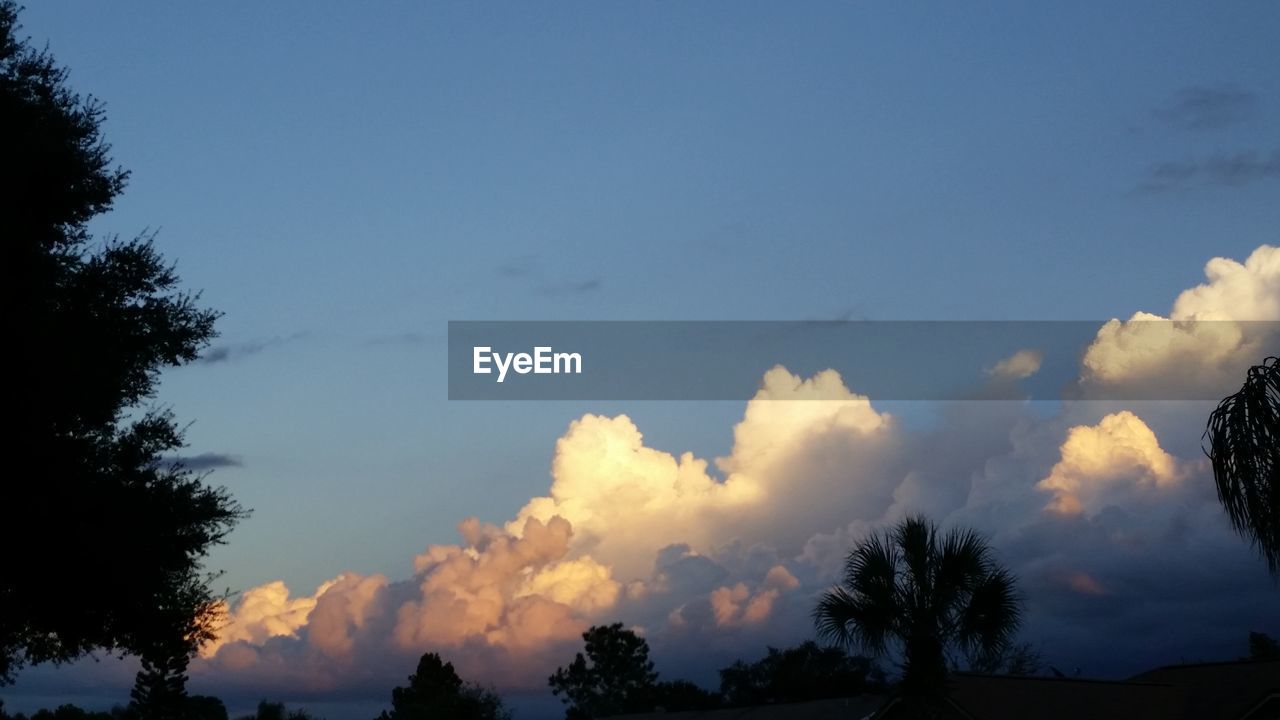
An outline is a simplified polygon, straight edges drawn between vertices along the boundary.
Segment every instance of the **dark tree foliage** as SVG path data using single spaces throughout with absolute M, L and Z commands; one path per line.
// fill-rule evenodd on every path
M 271 702 L 264 700 L 259 702 L 255 714 L 242 716 L 236 720 L 317 720 L 304 709 L 289 710 L 283 702 Z
M 251 716 L 245 716 L 240 720 L 286 720 L 287 716 L 287 710 L 285 704 L 281 702 L 271 702 L 263 700 L 258 703 L 255 714 Z
M 969 671 L 980 673 L 1019 676 L 1032 676 L 1041 672 L 1044 665 L 1042 653 L 1030 643 L 1023 642 L 1009 645 L 1002 650 L 990 655 L 980 655 L 970 658 Z
M 2 704 L 0 704 L 0 720 L 115 720 L 113 714 L 99 711 L 88 711 L 71 704 L 63 704 L 52 710 L 46 709 L 38 710 L 29 717 L 21 713 L 14 715 L 8 715 L 3 712 Z
M 658 676 L 649 657 L 649 649 L 646 641 L 620 623 L 606 626 L 593 626 L 583 633 L 586 654 L 578 653 L 567 667 L 558 668 L 548 680 L 553 692 L 568 705 L 567 718 L 597 718 L 652 709 Z
M 138 720 L 185 720 L 189 714 L 188 698 L 185 688 L 187 678 L 186 672 L 190 656 L 191 647 L 184 634 L 175 634 L 165 638 L 169 642 L 156 642 L 141 653 L 141 668 L 137 674 L 131 694 L 131 709 Z
M 5 713 L 2 700 L 0 702 L 0 720 L 136 720 L 139 716 L 134 706 L 123 707 L 117 706 L 113 707 L 110 712 L 88 711 L 71 704 L 64 704 L 53 710 L 43 709 L 36 712 L 29 717 L 21 713 L 10 715 Z M 227 720 L 228 716 L 223 702 L 215 697 L 195 695 L 187 697 L 185 713 L 180 716 L 186 720 Z
M 1251 368 L 1240 391 L 1222 400 L 1210 416 L 1204 436 L 1210 446 L 1205 451 L 1211 460 L 1218 496 L 1236 530 L 1258 549 L 1273 576 L 1280 577 L 1280 359 L 1268 356 L 1262 364 Z
M 1280 659 L 1280 642 L 1263 632 L 1250 631 L 1249 636 L 1249 645 L 1250 659 L 1257 660 L 1267 660 Z
M 377 720 L 507 720 L 511 717 L 499 697 L 491 691 L 474 684 L 464 682 L 457 674 L 452 664 L 444 661 L 437 653 L 427 653 L 421 657 L 415 673 L 409 676 L 407 686 L 394 688 L 392 692 L 392 711 L 382 712 Z
M 722 705 L 721 694 L 706 690 L 687 680 L 658 681 L 653 689 L 649 704 L 651 709 L 667 712 L 699 711 L 715 709 Z
M 212 634 L 211 593 L 200 562 L 244 513 L 222 489 L 206 485 L 199 476 L 161 460 L 183 444 L 181 431 L 168 411 L 149 407 L 162 369 L 192 361 L 214 335 L 215 313 L 197 307 L 197 297 L 180 289 L 178 276 L 154 249 L 150 234 L 130 240 L 95 241 L 85 228 L 89 220 L 108 210 L 125 185 L 127 173 L 113 165 L 101 133 L 102 106 L 69 90 L 66 73 L 47 51 L 34 49 L 19 35 L 18 8 L 11 0 L 0 0 L 0 139 L 4 182 L 0 190 L 0 239 L 4 246 L 6 309 L 4 325 L 11 419 L 4 440 L 10 471 L 0 483 L 0 544 L 4 558 L 0 576 L 0 683 L 10 681 L 22 663 L 65 662 L 95 649 L 145 654 L 157 644 L 179 637 L 193 647 Z
M 986 540 L 972 531 L 954 530 L 944 536 L 931 521 L 919 517 L 906 519 L 883 535 L 873 535 L 860 543 L 847 557 L 843 581 L 823 596 L 813 614 L 819 633 L 848 647 L 856 645 L 877 655 L 896 651 L 903 659 L 902 691 L 910 696 L 936 696 L 944 690 L 948 651 L 953 649 L 972 657 L 997 655 L 1009 647 L 1021 620 L 1021 603 L 1014 590 L 1014 577 L 996 562 Z
M 740 660 L 720 671 L 720 690 L 727 703 L 740 706 L 806 701 L 850 696 L 884 690 L 884 675 L 869 658 L 850 655 L 840 647 L 823 647 L 812 641 L 807 641 L 797 646 L 781 650 L 769 647 L 765 657 L 751 664 Z

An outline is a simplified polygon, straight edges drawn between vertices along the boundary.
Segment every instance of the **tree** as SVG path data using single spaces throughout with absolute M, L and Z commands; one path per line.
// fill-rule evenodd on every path
M 3 448 L 14 469 L 0 484 L 0 506 L 6 510 L 0 533 L 6 568 L 0 575 L 0 683 L 10 682 L 22 663 L 66 662 L 97 648 L 141 654 L 176 637 L 199 642 L 209 637 L 213 596 L 200 562 L 245 513 L 224 491 L 166 458 L 183 446 L 182 431 L 169 411 L 151 406 L 161 370 L 193 361 L 214 335 L 216 313 L 197 307 L 197 296 L 179 289 L 179 277 L 155 250 L 152 235 L 95 241 L 86 223 L 109 209 L 129 174 L 114 166 L 100 131 L 103 106 L 68 89 L 66 73 L 47 51 L 33 49 L 19 36 L 18 7 L 10 0 L 0 0 L 0 102 L 3 190 L 0 194 L 0 237 L 4 240 L 7 306 L 4 323 L 10 381 L 6 398 L 11 419 Z M 187 639 L 193 619 L 199 631 Z
M 257 707 L 255 715 L 240 719 L 242 720 L 286 720 L 287 716 L 286 705 L 281 702 L 270 702 L 265 700 L 261 700 Z
M 1259 365 L 1250 368 L 1243 386 L 1238 392 L 1222 400 L 1209 418 L 1204 436 L 1210 445 L 1205 451 L 1210 458 L 1219 499 L 1226 511 L 1234 528 L 1258 549 L 1273 576 L 1280 577 L 1280 358 L 1268 357 Z
M 650 702 L 650 708 L 670 712 L 711 710 L 721 706 L 722 700 L 720 694 L 706 690 L 687 680 L 658 681 L 653 690 Z
M 1251 631 L 1249 634 L 1249 643 L 1250 659 L 1257 660 L 1261 660 L 1280 659 L 1280 642 L 1263 632 Z
M 838 647 L 823 647 L 812 641 L 807 641 L 797 646 L 780 650 L 769 646 L 765 657 L 753 663 L 738 661 L 720 671 L 721 693 L 730 705 L 754 705 L 803 701 L 850 696 L 881 689 L 883 685 L 883 675 L 868 658 L 850 655 Z
M 304 709 L 289 711 L 283 702 L 270 702 L 262 699 L 258 704 L 255 714 L 243 716 L 236 720 L 313 720 L 313 716 Z M 225 719 L 225 710 L 223 716 Z
M 1042 653 L 1029 642 L 1006 645 L 1003 650 L 992 655 L 980 655 L 970 659 L 969 671 L 981 673 L 1020 676 L 1029 676 L 1038 674 L 1044 665 Z
M 189 714 L 189 699 L 185 687 L 187 678 L 186 671 L 193 648 L 187 633 L 162 636 L 141 653 L 141 666 L 132 689 L 130 709 L 137 720 L 184 720 Z
M 186 703 L 188 699 L 185 689 L 188 654 L 184 653 L 164 656 L 144 656 L 131 693 L 132 707 L 138 720 L 181 720 L 186 717 Z
M 559 696 L 568 705 L 567 718 L 595 718 L 651 710 L 658 676 L 649 657 L 649 649 L 646 641 L 620 623 L 605 626 L 593 626 L 583 633 L 586 655 L 579 652 L 567 667 L 558 668 L 548 681 L 554 695 Z
M 942 536 L 935 525 L 921 516 L 907 519 L 881 535 L 871 535 L 851 551 L 847 559 L 842 583 L 823 595 L 813 614 L 819 633 L 847 647 L 857 645 L 878 656 L 892 651 L 903 658 L 902 690 L 908 695 L 933 696 L 944 690 L 947 650 L 955 649 L 972 656 L 997 654 L 1009 645 L 1020 622 L 1021 612 L 1012 574 L 995 562 L 991 549 L 983 538 L 971 530 L 954 530 Z
M 63 704 L 53 710 L 43 709 L 36 712 L 31 716 L 31 720 L 109 720 L 109 713 L 88 711 L 71 704 Z
M 392 711 L 383 711 L 377 720 L 509 720 L 510 714 L 505 708 L 500 697 L 491 691 L 471 683 L 465 683 L 457 674 L 452 664 L 444 661 L 437 653 L 426 653 L 420 658 L 415 674 L 408 676 L 409 686 L 394 688 L 392 692 Z

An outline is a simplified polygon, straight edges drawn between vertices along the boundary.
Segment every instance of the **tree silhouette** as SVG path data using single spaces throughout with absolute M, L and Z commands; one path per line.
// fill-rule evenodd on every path
M 498 695 L 477 685 L 464 682 L 457 674 L 452 664 L 444 661 L 437 653 L 426 653 L 420 659 L 415 673 L 409 676 L 407 686 L 394 688 L 392 692 L 392 711 L 382 713 L 377 720 L 507 720 L 510 716 Z
M 1280 359 L 1268 356 L 1262 364 L 1251 368 L 1240 391 L 1222 400 L 1210 416 L 1204 436 L 1210 445 L 1205 451 L 1211 460 L 1218 496 L 1236 530 L 1253 544 L 1264 558 L 1271 574 L 1280 578 Z
M 70 704 L 63 704 L 53 710 L 45 709 L 38 710 L 29 717 L 21 713 L 9 715 L 4 712 L 2 702 L 0 702 L 0 720 L 114 720 L 114 713 L 87 711 L 77 706 Z
M 1029 642 L 1015 644 L 1009 643 L 1004 649 L 993 654 L 984 655 L 980 653 L 975 657 L 970 657 L 969 672 L 1018 676 L 1031 676 L 1040 673 L 1044 665 L 1043 654 Z
M 651 709 L 659 709 L 664 712 L 676 712 L 709 710 L 721 707 L 722 699 L 719 693 L 708 691 L 688 680 L 658 681 L 654 687 L 649 705 Z
M 568 706 L 566 714 L 567 718 L 595 718 L 649 710 L 653 705 L 658 676 L 649 657 L 649 649 L 646 641 L 620 623 L 605 626 L 593 626 L 583 633 L 586 655 L 579 652 L 567 667 L 558 668 L 548 681 L 555 695 L 560 696 Z
M 855 547 L 847 558 L 842 583 L 823 595 L 813 614 L 819 633 L 846 646 L 859 646 L 878 656 L 895 650 L 903 659 L 902 692 L 912 695 L 931 696 L 943 691 L 948 649 L 956 649 L 971 656 L 993 656 L 1007 648 L 1020 622 L 1021 613 L 1012 575 L 996 563 L 987 542 L 971 530 L 954 530 L 942 536 L 935 525 L 922 517 L 908 518 L 882 535 L 872 535 Z
M 1250 659 L 1261 660 L 1280 659 L 1280 643 L 1266 633 L 1255 631 L 1250 631 L 1248 637 Z
M 283 702 L 272 702 L 263 700 L 258 703 L 255 714 L 242 716 L 236 720 L 313 720 L 314 716 L 303 709 L 289 710 Z
M 212 613 L 188 611 L 188 599 L 173 606 L 160 609 L 176 616 L 157 623 L 175 630 L 169 635 L 156 635 L 140 653 L 141 665 L 132 690 L 130 709 L 137 720 L 184 720 L 192 715 L 189 698 L 185 688 L 189 661 L 203 636 L 211 633 L 207 619 Z
M 19 36 L 18 7 L 10 0 L 0 0 L 0 150 L 4 179 L 0 196 L 0 237 L 4 241 L 9 423 L 3 442 L 11 470 L 0 484 L 0 550 L 6 557 L 0 577 L 0 683 L 8 682 L 23 662 L 68 661 L 97 648 L 142 653 L 187 628 L 188 620 L 211 609 L 211 593 L 199 563 L 244 513 L 224 491 L 204 484 L 201 477 L 163 460 L 183 444 L 181 431 L 169 412 L 150 406 L 161 369 L 192 361 L 213 336 L 216 313 L 196 307 L 196 296 L 180 290 L 176 272 L 154 249 L 151 236 L 95 241 L 85 228 L 89 220 L 108 210 L 126 183 L 127 172 L 114 167 L 101 134 L 102 106 L 69 90 L 66 73 L 47 51 L 33 49 Z
M 738 661 L 720 671 L 721 693 L 730 705 L 755 705 L 786 702 L 800 702 L 819 699 L 845 697 L 883 689 L 883 675 L 868 658 L 852 656 L 839 647 L 823 647 L 812 641 L 807 641 L 797 646 L 781 650 L 769 647 L 765 657 L 753 663 Z

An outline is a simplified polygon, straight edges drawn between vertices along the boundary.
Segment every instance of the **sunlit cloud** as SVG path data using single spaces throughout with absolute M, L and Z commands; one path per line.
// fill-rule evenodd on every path
M 1051 418 L 1033 414 L 1022 403 L 954 403 L 929 430 L 911 430 L 828 369 L 806 378 L 779 366 L 768 371 L 735 427 L 730 452 L 712 460 L 651 447 L 631 417 L 587 414 L 572 421 L 556 442 L 547 492 L 528 501 L 505 525 L 463 520 L 458 544 L 431 545 L 414 557 L 412 577 L 400 580 L 344 572 L 306 596 L 293 596 L 281 581 L 248 590 L 229 609 L 223 636 L 192 669 L 195 677 L 248 687 L 343 688 L 401 667 L 423 651 L 444 652 L 468 678 L 504 687 L 542 687 L 549 672 L 572 657 L 582 631 L 593 623 L 620 621 L 643 629 L 672 674 L 719 657 L 755 655 L 763 642 L 792 642 L 811 636 L 811 599 L 839 578 L 846 551 L 859 539 L 908 514 L 926 512 L 943 524 L 972 525 L 992 537 L 997 552 L 1019 578 L 1031 608 L 1028 629 L 1069 649 L 1091 637 L 1128 642 L 1140 656 L 1145 630 L 1122 639 L 1107 638 L 1100 618 L 1127 611 L 1127 599 L 1163 592 L 1162 612 L 1187 619 L 1199 612 L 1213 583 L 1236 583 L 1241 604 L 1266 592 L 1265 573 L 1253 584 L 1239 585 L 1251 555 L 1226 524 L 1202 459 L 1177 455 L 1162 435 L 1197 438 L 1207 409 L 1195 402 L 1162 409 L 1159 424 L 1132 410 L 1086 402 L 1070 404 Z M 1242 263 L 1221 258 L 1208 263 L 1208 282 L 1179 295 L 1170 313 L 1175 320 L 1210 318 L 1280 319 L 1280 251 L 1264 245 Z M 1147 351 L 1124 335 L 1142 330 L 1119 321 L 1101 330 L 1081 368 L 1082 382 L 1142 382 L 1163 373 L 1200 347 L 1196 362 L 1227 365 L 1246 359 L 1256 338 L 1242 337 L 1216 356 L 1216 339 L 1193 334 Z M 1026 349 L 1007 358 L 993 373 L 1015 378 L 1035 372 L 1040 357 Z M 1196 583 L 1172 594 L 1174 568 L 1196 575 Z M 1186 556 L 1214 558 L 1188 570 Z
M 1035 349 L 1021 349 L 1008 357 L 1001 360 L 988 370 L 988 374 L 996 378 L 1012 380 L 1026 379 L 1039 371 L 1043 361 L 1043 353 Z
M 1053 498 L 1046 509 L 1063 514 L 1078 514 L 1087 510 L 1094 510 L 1114 500 L 1119 493 L 1130 493 L 1159 488 L 1175 483 L 1178 479 L 1177 461 L 1161 448 L 1155 435 L 1139 417 L 1127 410 L 1104 417 L 1097 425 L 1072 427 L 1061 449 L 1061 457 L 1049 474 L 1036 485 L 1038 489 L 1052 493 Z
M 1280 319 L 1280 248 L 1263 244 L 1243 262 L 1221 257 L 1210 260 L 1205 267 L 1207 282 L 1182 292 L 1175 301 L 1168 317 L 1138 311 L 1128 321 L 1112 320 L 1103 326 L 1084 355 L 1082 381 L 1085 389 L 1121 386 L 1155 388 L 1175 386 L 1205 388 L 1222 393 L 1239 383 L 1247 366 L 1259 361 L 1280 342 L 1274 323 Z

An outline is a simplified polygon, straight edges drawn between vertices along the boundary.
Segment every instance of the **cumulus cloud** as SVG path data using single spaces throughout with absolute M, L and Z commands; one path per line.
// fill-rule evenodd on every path
M 432 545 L 414 559 L 414 577 L 393 584 L 383 576 L 345 573 L 321 585 L 312 595 L 292 598 L 283 581 L 271 582 L 245 592 L 230 614 L 218 641 L 202 649 L 204 664 L 196 668 L 196 673 L 296 682 L 305 677 L 305 687 L 330 690 L 350 680 L 336 669 L 382 667 L 396 658 L 412 659 L 427 649 L 450 651 L 461 669 L 510 686 L 537 686 L 544 680 L 548 654 L 577 639 L 588 624 L 586 617 L 612 608 L 621 594 L 621 585 L 612 578 L 611 571 L 588 556 L 567 557 L 572 528 L 562 517 L 545 522 L 528 518 L 517 537 L 472 518 L 459 524 L 462 545 Z
M 406 649 L 437 646 L 456 646 L 473 639 L 509 649 L 522 649 L 575 637 L 586 627 L 574 610 L 595 610 L 611 607 L 620 589 L 608 570 L 587 556 L 572 560 L 565 560 L 572 531 L 569 522 L 557 516 L 544 523 L 532 517 L 525 522 L 518 537 L 472 519 L 459 526 L 467 546 L 433 546 L 415 559 L 421 597 L 398 608 L 394 641 Z
M 1083 357 L 1082 385 L 1087 397 L 1091 391 L 1113 392 L 1120 387 L 1153 399 L 1193 397 L 1197 389 L 1206 397 L 1223 396 L 1241 381 L 1245 368 L 1261 360 L 1280 340 L 1275 322 L 1280 321 L 1280 248 L 1263 244 L 1243 262 L 1221 257 L 1210 260 L 1205 267 L 1207 282 L 1180 293 L 1167 317 L 1138 311 L 1127 321 L 1111 320 L 1102 327 Z
M 736 426 L 728 454 L 712 459 L 651 447 L 631 417 L 586 414 L 571 422 L 555 444 L 547 493 L 529 500 L 507 524 L 462 521 L 457 544 L 429 546 L 415 557 L 413 576 L 399 581 L 347 572 L 297 598 L 279 581 L 248 591 L 230 608 L 224 637 L 193 668 L 193 676 L 267 692 L 268 683 L 321 690 L 376 683 L 379 693 L 424 651 L 442 652 L 469 678 L 506 687 L 542 687 L 549 672 L 569 659 L 589 624 L 618 621 L 644 629 L 664 674 L 709 681 L 708 669 L 810 636 L 812 599 L 838 579 L 852 543 L 908 514 L 925 512 L 945 526 L 966 525 L 983 530 L 1018 577 L 1029 606 L 1027 633 L 1064 665 L 1106 646 L 1135 659 L 1175 648 L 1158 623 L 1184 623 L 1221 601 L 1219 588 L 1229 588 L 1237 621 L 1261 617 L 1271 591 L 1265 573 L 1231 531 L 1216 503 L 1205 463 L 1178 438 L 1199 438 L 1205 404 L 1164 404 L 1157 415 L 1091 402 L 1070 403 L 1048 417 L 1019 402 L 950 403 L 923 429 L 911 428 L 846 385 L 834 370 L 803 378 L 779 366 L 767 372 Z M 1099 332 L 1081 368 L 1087 382 L 1130 381 L 1176 370 L 1181 363 L 1228 363 L 1248 353 L 1253 336 L 1228 344 L 1230 357 L 1211 354 L 1223 342 L 1195 334 L 1143 351 L 1142 325 L 1118 322 Z M 1276 318 L 1280 252 L 1264 246 L 1242 263 L 1221 259 L 1208 263 L 1208 281 L 1177 296 L 1170 319 Z M 1035 371 L 1030 350 L 1012 355 L 996 374 L 1014 376 Z M 1178 642 L 1212 644 L 1229 628 L 1206 624 L 1182 635 Z M 1163 598 L 1158 609 L 1135 614 L 1151 596 Z
M 731 587 L 720 587 L 711 593 L 710 600 L 716 623 L 721 626 L 746 625 L 757 624 L 767 619 L 772 613 L 774 604 L 782 593 L 793 590 L 799 586 L 799 582 L 782 564 L 771 568 L 762 585 L 753 592 L 745 583 L 740 582 Z
M 803 379 L 779 367 L 768 372 L 735 431 L 732 452 L 712 463 L 686 452 L 678 456 L 647 446 L 631 418 L 585 415 L 572 423 L 556 445 L 549 495 L 531 500 L 504 528 L 469 519 L 459 525 L 461 544 L 430 546 L 415 558 L 413 579 L 391 583 L 381 576 L 340 575 L 306 596 L 293 597 L 281 581 L 247 591 L 233 610 L 221 640 L 203 651 L 209 664 L 222 670 L 284 672 L 278 668 L 351 665 L 360 653 L 379 652 L 408 657 L 429 648 L 449 652 L 459 666 L 508 684 L 541 683 L 556 649 L 570 646 L 589 624 L 623 614 L 639 625 L 662 623 L 685 608 L 684 618 L 707 617 L 707 627 L 750 627 L 772 617 L 783 598 L 801 585 L 778 553 L 799 553 L 819 517 L 821 527 L 846 522 L 849 505 L 862 502 L 870 509 L 893 503 L 895 467 L 902 462 L 901 433 L 892 418 L 846 387 L 835 371 Z
M 1025 379 L 1032 376 L 1040 370 L 1043 359 L 1043 353 L 1035 349 L 1022 349 L 1003 359 L 987 370 L 988 374 L 998 379 L 1013 380 Z
M 805 380 L 778 366 L 765 374 L 760 390 L 748 404 L 742 421 L 735 427 L 732 453 L 715 461 L 715 475 L 707 461 L 686 452 L 678 456 L 645 446 L 640 431 L 626 415 L 609 418 L 589 414 L 574 422 L 557 443 L 549 495 L 530 500 L 506 529 L 516 535 L 528 517 L 546 521 L 557 515 L 570 521 L 575 529 L 574 543 L 627 577 L 643 576 L 658 551 L 675 541 L 706 549 L 744 534 L 770 538 L 775 545 L 799 547 L 810 534 L 792 519 L 825 515 L 831 507 L 830 496 L 838 494 L 849 502 L 890 498 L 894 482 L 883 470 L 892 462 L 899 433 L 891 416 L 875 410 L 868 399 L 846 388 L 837 372 L 827 370 Z M 767 524 L 772 533 L 752 531 Z M 843 474 L 830 472 L 835 466 L 847 469 Z
M 1176 483 L 1179 476 L 1176 460 L 1162 449 L 1155 435 L 1139 417 L 1127 411 L 1107 415 L 1097 425 L 1073 427 L 1061 447 L 1061 458 L 1053 467 L 1049 475 L 1036 484 L 1038 489 L 1052 493 L 1054 497 L 1046 509 L 1063 514 L 1078 514 L 1087 510 L 1094 511 L 1124 495 L 1160 488 Z
M 212 656 L 224 645 L 240 641 L 260 644 L 270 638 L 280 636 L 296 636 L 297 631 L 306 624 L 308 616 L 317 604 L 317 598 L 335 581 L 330 581 L 322 585 L 311 596 L 291 597 L 289 590 L 283 581 L 275 581 L 250 589 L 242 594 L 233 612 L 228 612 L 224 605 L 222 611 L 226 618 L 221 627 L 218 639 L 202 648 L 202 655 Z

